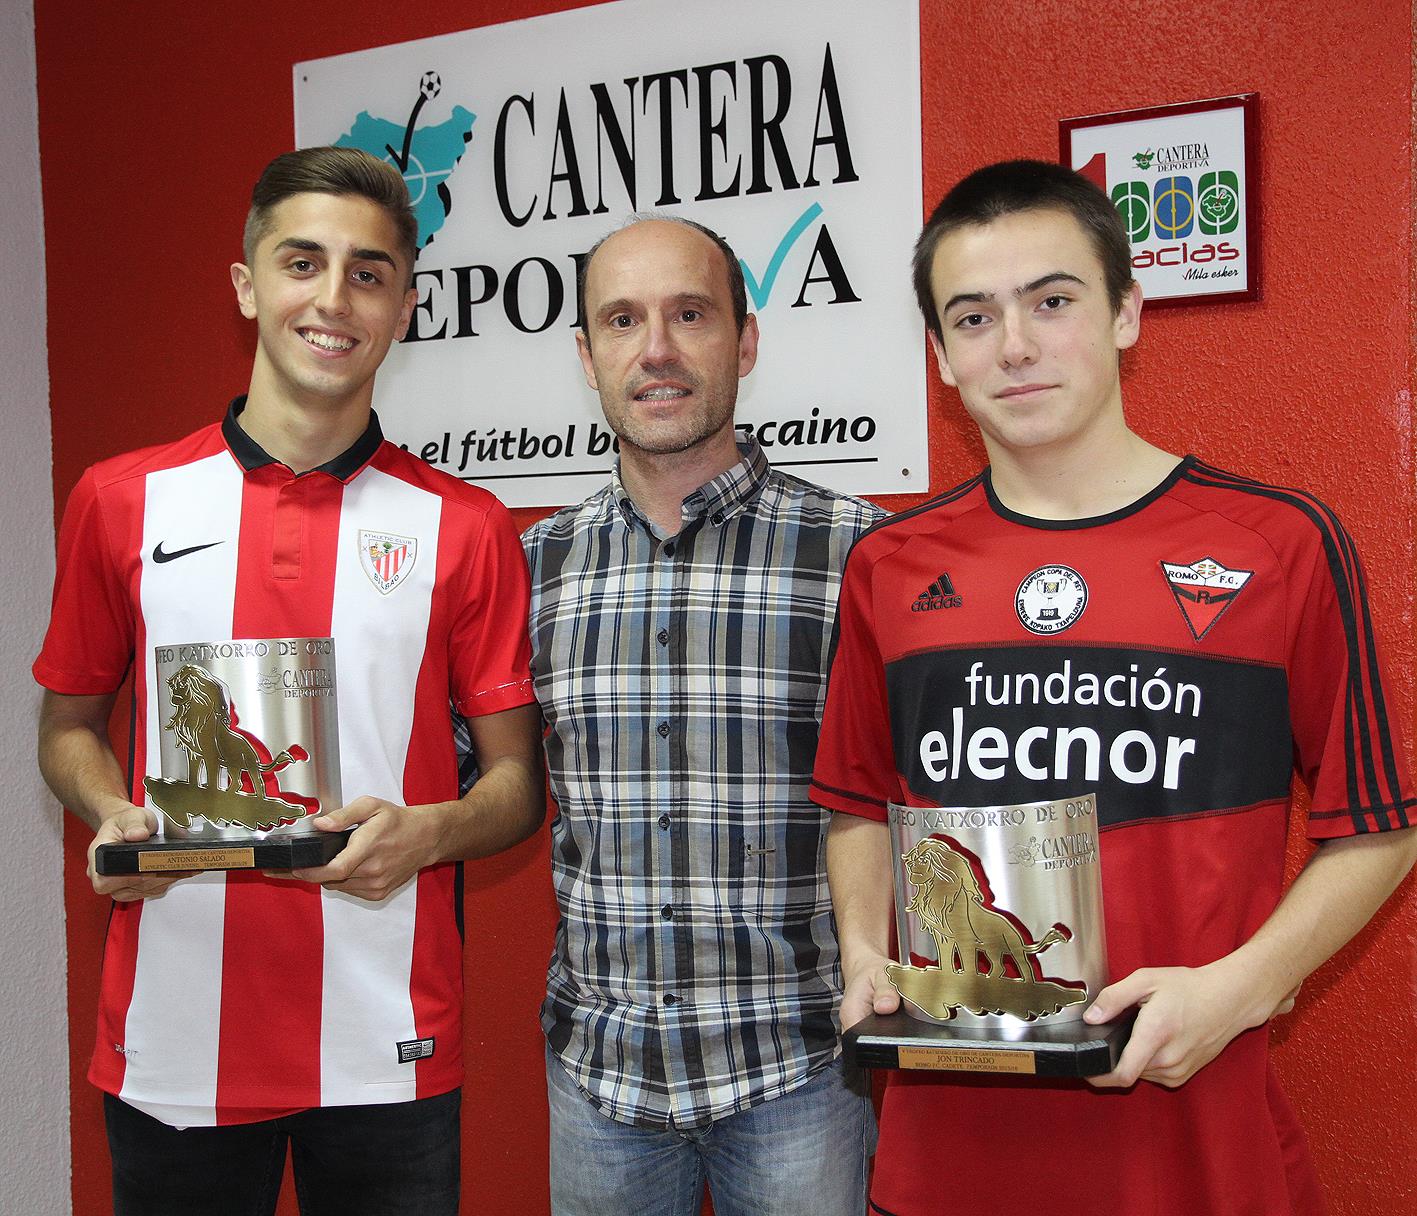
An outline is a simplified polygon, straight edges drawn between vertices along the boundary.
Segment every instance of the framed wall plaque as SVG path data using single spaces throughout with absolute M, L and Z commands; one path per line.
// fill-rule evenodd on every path
M 1099 184 L 1117 205 L 1132 244 L 1134 272 L 1148 304 L 1259 299 L 1260 283 L 1258 132 L 1258 93 L 1245 94 L 1060 120 L 1060 160 Z

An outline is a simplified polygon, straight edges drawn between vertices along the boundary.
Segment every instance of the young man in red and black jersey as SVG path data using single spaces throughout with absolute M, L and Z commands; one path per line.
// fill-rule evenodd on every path
M 416 225 L 402 178 L 388 165 L 353 149 L 309 148 L 275 158 L 256 185 L 234 283 L 239 310 L 258 325 L 251 385 L 220 421 L 176 442 L 113 458 L 88 469 L 70 497 L 61 531 L 53 619 L 34 673 L 46 690 L 40 727 L 40 763 L 53 792 L 96 830 L 89 861 L 95 891 L 113 898 L 91 1080 L 104 1091 L 118 1214 L 274 1212 L 289 1141 L 303 1211 L 427 1215 L 457 1211 L 462 972 L 460 859 L 492 854 L 532 834 L 544 815 L 539 723 L 529 681 L 528 572 L 509 514 L 491 495 L 438 472 L 384 440 L 370 405 L 376 369 L 410 322 Z M 98 877 L 91 862 L 98 844 L 147 839 L 158 827 L 141 779 L 154 770 L 161 730 L 154 646 L 279 637 L 333 637 L 339 660 L 340 780 L 347 803 L 314 821 L 330 831 L 359 827 L 331 864 L 278 879 L 249 871 Z M 125 776 L 106 735 L 109 711 L 131 665 L 135 703 L 132 771 Z M 481 777 L 461 798 L 448 702 L 467 718 Z M 399 567 L 371 561 L 369 536 L 398 541 Z
M 1307 493 L 1272 487 L 1158 449 L 1129 429 L 1123 416 L 1118 354 L 1138 340 L 1141 297 L 1116 209 L 1094 185 L 1059 165 L 1014 161 L 985 168 L 959 182 L 930 217 L 917 247 L 914 282 L 940 372 L 979 427 L 991 463 L 981 474 L 919 508 L 881 523 L 859 540 L 847 564 L 813 797 L 835 811 L 827 859 L 844 960 L 843 1026 L 899 1006 L 885 973 L 892 902 L 886 804 L 957 807 L 1025 803 L 1097 791 L 1109 965 L 1117 981 L 1097 994 L 1085 1018 L 1098 1024 L 1139 1008 L 1133 1033 L 1115 1071 L 1088 1084 L 984 1077 L 953 1081 L 893 1073 L 885 1100 L 871 1206 L 894 1216 L 963 1212 L 1191 1216 L 1201 1212 L 1312 1216 L 1323 1204 L 1300 1130 L 1270 1067 L 1265 1022 L 1290 1005 L 1299 983 L 1364 925 L 1410 867 L 1417 849 L 1405 747 L 1393 728 L 1355 548 L 1331 511 Z M 1296 882 L 1281 891 L 1291 778 L 1295 769 L 1312 793 L 1307 833 L 1320 843 Z

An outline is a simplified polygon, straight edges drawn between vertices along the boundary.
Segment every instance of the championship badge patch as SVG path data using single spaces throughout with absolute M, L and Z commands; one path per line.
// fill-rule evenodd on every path
M 1059 633 L 1074 624 L 1084 612 L 1088 598 L 1088 590 L 1085 582 L 1078 572 L 1067 566 L 1053 565 L 1038 568 L 1025 577 L 1018 588 L 1015 599 L 1016 612 L 1022 625 L 1035 634 L 1046 635 Z
M 358 542 L 361 566 L 380 593 L 386 595 L 401 583 L 412 570 L 416 559 L 418 543 L 416 539 L 360 529 L 358 536 Z
M 1252 576 L 1252 571 L 1227 569 L 1212 557 L 1208 556 L 1188 565 L 1162 561 L 1160 565 L 1174 598 L 1195 640 L 1200 641 L 1227 610 Z

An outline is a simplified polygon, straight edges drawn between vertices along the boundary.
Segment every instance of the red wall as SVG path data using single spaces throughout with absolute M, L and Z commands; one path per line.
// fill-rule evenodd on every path
M 1168 0 L 925 1 L 922 12 L 925 197 L 931 204 L 951 181 L 978 164 L 1015 155 L 1056 157 L 1058 117 L 1249 90 L 1261 93 L 1265 284 L 1261 303 L 1187 306 L 1148 313 L 1141 347 L 1126 359 L 1126 396 L 1135 426 L 1163 446 L 1272 480 L 1318 490 L 1338 508 L 1362 548 L 1402 720 L 1412 723 L 1414 478 L 1412 432 L 1412 7 L 1396 0 L 1365 0 L 1359 17 L 1323 0 L 1271 0 L 1197 9 Z M 181 434 L 209 420 L 246 384 L 253 338 L 232 303 L 226 268 L 236 255 L 248 188 L 267 159 L 291 142 L 291 63 L 574 6 L 549 0 L 499 0 L 474 6 L 438 0 L 290 4 L 250 0 L 211 22 L 208 7 L 156 0 L 140 5 L 35 0 L 57 504 L 93 459 Z M 1307 1123 L 1336 1214 L 1376 1216 L 1417 1207 L 1414 976 L 1417 906 L 1411 881 L 1372 927 L 1307 984 L 1296 1012 L 1276 1029 L 1278 1063 Z M 554 921 L 543 835 L 505 856 L 468 868 L 469 1069 L 464 1149 L 466 1211 L 545 1212 L 545 1127 L 537 1009 Z M 107 1157 L 97 1096 L 85 1081 L 106 909 L 82 879 L 87 834 L 71 821 L 67 833 L 75 1213 L 107 1212 Z M 954 401 L 935 385 L 931 397 L 931 484 L 938 491 L 971 473 L 982 456 Z

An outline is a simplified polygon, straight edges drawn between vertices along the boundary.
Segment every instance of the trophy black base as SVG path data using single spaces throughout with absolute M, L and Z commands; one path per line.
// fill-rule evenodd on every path
M 1029 1027 L 1027 1039 L 1001 1039 L 996 1029 L 932 1024 L 901 1013 L 887 1015 L 871 1015 L 843 1033 L 845 1057 L 862 1068 L 953 1071 L 1074 1078 L 1102 1075 L 1113 1070 L 1129 1037 L 1133 1019 L 1129 1017 L 1097 1027 L 1078 1020 L 1059 1024 Z
M 327 863 L 343 849 L 355 829 L 345 832 L 274 836 L 263 839 L 179 840 L 153 840 L 99 845 L 95 854 L 95 867 L 99 875 L 110 876 L 157 873 L 166 871 L 263 870 L 287 870 L 318 867 Z

